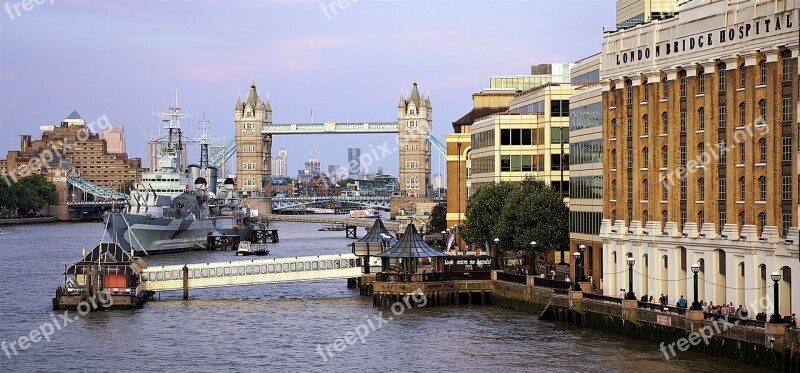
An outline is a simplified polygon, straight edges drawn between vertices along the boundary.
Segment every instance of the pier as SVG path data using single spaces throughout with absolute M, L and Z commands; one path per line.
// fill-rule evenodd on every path
M 148 292 L 183 290 L 183 298 L 188 299 L 189 290 L 194 289 L 274 283 L 332 279 L 361 277 L 361 259 L 352 254 L 263 259 L 259 260 L 220 262 L 148 267 L 140 273 L 141 289 Z

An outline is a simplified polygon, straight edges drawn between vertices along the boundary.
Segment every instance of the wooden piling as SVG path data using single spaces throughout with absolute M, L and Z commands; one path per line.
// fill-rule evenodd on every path
M 183 298 L 184 300 L 188 300 L 189 293 L 188 280 L 188 276 L 189 272 L 188 267 L 184 264 L 183 271 Z

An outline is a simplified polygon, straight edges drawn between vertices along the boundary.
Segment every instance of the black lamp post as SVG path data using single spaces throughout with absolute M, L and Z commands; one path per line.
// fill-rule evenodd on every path
M 771 278 L 774 283 L 774 308 L 772 316 L 769 323 L 778 324 L 783 323 L 783 320 L 779 312 L 779 287 L 778 283 L 781 279 L 781 275 L 778 271 L 771 272 Z
M 702 310 L 702 307 L 698 300 L 698 274 L 700 270 L 700 266 L 698 262 L 691 265 L 691 270 L 693 274 L 694 284 L 694 299 L 690 309 L 695 311 Z
M 576 265 L 575 280 L 573 281 L 575 281 L 573 289 L 575 291 L 582 291 L 579 281 L 580 262 L 581 254 L 581 253 L 577 251 L 573 253 L 573 257 Z
M 585 258 L 586 258 L 585 254 L 586 246 L 582 244 L 580 245 L 579 245 L 578 249 L 581 254 L 580 265 L 580 272 L 578 275 L 578 280 L 584 282 L 588 281 L 584 274 L 585 270 Z
M 499 257 L 498 248 L 499 238 L 494 238 L 493 243 L 494 241 L 494 249 L 493 247 L 495 260 L 494 268 L 497 270 L 501 269 L 500 266 L 499 261 Z
M 628 257 L 626 261 L 629 267 L 629 290 L 627 294 L 626 299 L 631 300 L 636 300 L 636 296 L 633 290 L 633 267 L 635 263 L 635 259 L 631 256 L 629 257 Z
M 531 248 L 531 254 L 529 257 L 529 261 L 532 257 L 534 261 L 532 267 L 536 271 L 538 271 L 538 255 L 536 255 L 535 250 L 537 243 L 536 241 L 532 241 L 530 242 Z

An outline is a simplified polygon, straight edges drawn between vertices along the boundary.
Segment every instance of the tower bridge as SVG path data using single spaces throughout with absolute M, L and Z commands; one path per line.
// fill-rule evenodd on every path
M 409 200 L 418 201 L 432 196 L 431 179 L 431 148 L 432 110 L 430 97 L 420 94 L 415 80 L 410 94 L 406 97 L 402 92 L 397 108 L 397 122 L 353 122 L 341 123 L 330 121 L 319 123 L 272 123 L 272 108 L 268 98 L 261 101 L 254 80 L 247 97 L 244 101 L 239 97 L 234 107 L 236 132 L 235 141 L 228 146 L 234 146 L 237 157 L 237 184 L 247 204 L 252 208 L 269 213 L 274 208 L 286 208 L 292 201 L 281 201 L 276 207 L 273 203 L 271 193 L 271 160 L 273 136 L 281 135 L 397 133 L 399 146 L 399 189 L 401 196 L 390 198 L 403 204 Z M 220 153 L 232 155 L 233 151 L 226 149 Z M 383 208 L 383 204 L 375 207 Z

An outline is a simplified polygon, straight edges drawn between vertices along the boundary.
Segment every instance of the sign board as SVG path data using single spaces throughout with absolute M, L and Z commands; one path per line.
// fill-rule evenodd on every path
M 491 257 L 485 256 L 458 256 L 454 257 L 444 258 L 443 263 L 446 268 L 446 271 L 451 272 L 487 271 L 491 270 L 492 261 Z
M 667 326 L 671 326 L 671 319 L 669 316 L 661 315 L 657 315 L 657 324 Z

